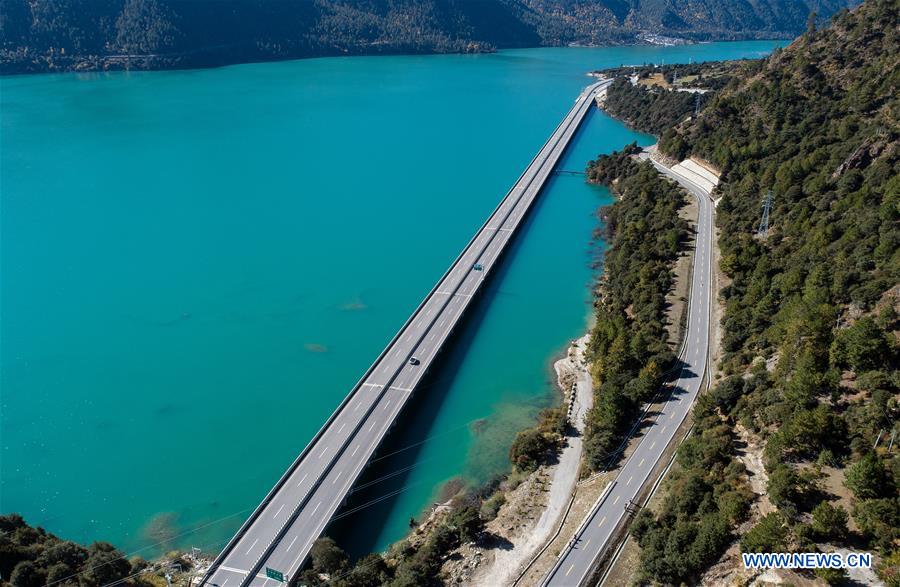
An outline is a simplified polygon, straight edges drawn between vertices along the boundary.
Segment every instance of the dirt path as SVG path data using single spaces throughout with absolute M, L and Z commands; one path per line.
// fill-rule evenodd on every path
M 574 390 L 570 412 L 570 420 L 576 430 L 567 437 L 567 446 L 560 452 L 558 464 L 546 469 L 549 479 L 549 487 L 546 494 L 546 503 L 539 518 L 531 525 L 520 527 L 514 536 L 505 537 L 513 544 L 509 549 L 492 551 L 494 557 L 486 556 L 483 564 L 471 578 L 471 585 L 487 587 L 494 587 L 512 584 L 523 569 L 554 534 L 568 505 L 578 479 L 582 452 L 582 435 L 584 428 L 584 417 L 593 400 L 592 380 L 583 356 L 590 335 L 586 335 L 574 342 L 566 357 L 555 363 L 559 387 L 567 394 Z

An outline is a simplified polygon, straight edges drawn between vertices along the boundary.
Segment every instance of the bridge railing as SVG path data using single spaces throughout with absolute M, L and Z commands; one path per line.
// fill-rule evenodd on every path
M 487 217 L 485 221 L 473 235 L 459 254 L 412 313 L 398 330 L 361 377 L 279 479 L 213 561 L 199 585 L 204 586 L 263 511 L 286 482 L 324 433 L 331 425 L 398 340 L 406 329 L 421 312 L 447 277 L 456 267 L 491 220 L 512 193 L 515 188 L 559 130 L 569 113 L 567 113 L 530 161 L 511 188 Z M 587 87 L 579 97 L 590 94 L 598 87 L 608 82 L 598 82 Z

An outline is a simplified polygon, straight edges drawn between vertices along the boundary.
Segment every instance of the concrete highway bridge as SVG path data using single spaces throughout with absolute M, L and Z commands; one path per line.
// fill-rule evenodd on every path
M 272 587 L 287 581 L 301 569 L 315 540 L 321 535 L 410 398 L 516 232 L 598 96 L 611 82 L 607 80 L 588 86 L 505 197 L 367 371 L 217 557 L 202 580 L 201 585 L 223 587 Z

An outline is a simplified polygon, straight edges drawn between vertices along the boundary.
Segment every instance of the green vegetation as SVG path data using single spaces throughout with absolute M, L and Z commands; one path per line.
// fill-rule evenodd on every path
M 0 38 L 0 73 L 121 68 L 146 69 L 210 66 L 230 63 L 347 54 L 428 53 L 487 51 L 502 48 L 576 43 L 606 44 L 635 43 L 646 30 L 704 40 L 716 39 L 789 37 L 802 31 L 810 10 L 826 16 L 848 5 L 848 0 L 806 0 L 801 6 L 790 0 L 771 0 L 761 7 L 744 0 L 724 0 L 699 8 L 693 3 L 679 0 L 662 5 L 629 0 L 586 2 L 582 0 L 327 0 L 289 2 L 263 0 L 3 0 L 2 11 L 3 34 Z
M 560 406 L 553 408 L 548 408 L 540 412 L 538 426 L 520 431 L 514 441 L 510 449 L 510 461 L 516 470 L 527 472 L 533 471 L 543 464 L 547 464 L 557 453 L 564 436 L 567 424 L 567 418 L 565 406 Z
M 768 495 L 779 511 L 762 518 L 740 541 L 744 551 L 816 548 L 817 544 L 860 540 L 895 562 L 900 540 L 900 459 L 896 445 L 888 452 L 888 441 L 899 433 L 900 388 L 898 332 L 900 328 L 900 124 L 900 47 L 897 0 L 870 0 L 855 11 L 838 14 L 829 30 L 810 30 L 788 48 L 777 52 L 716 94 L 696 119 L 685 121 L 662 133 L 661 150 L 672 157 L 700 156 L 724 171 L 717 216 L 720 231 L 721 267 L 731 282 L 721 293 L 725 303 L 722 370 L 726 376 L 709 395 L 724 423 L 739 424 L 765 441 L 764 464 L 769 476 Z M 844 480 L 852 507 L 838 506 L 822 481 L 827 476 Z M 769 234 L 756 235 L 764 195 L 773 195 Z M 896 581 L 897 569 L 886 563 L 880 567 L 883 578 Z M 848 510 L 861 534 L 850 535 Z M 825 581 L 840 581 L 839 575 L 827 575 Z
M 145 568 L 148 564 L 140 558 L 128 560 L 110 544 L 103 542 L 96 542 L 87 547 L 68 541 L 62 540 L 40 528 L 31 527 L 18 514 L 0 515 L 0 575 L 16 587 L 37 587 L 56 582 L 66 586 L 99 587 L 122 581 L 125 586 L 139 584 L 140 580 L 132 576 Z
M 688 92 L 673 91 L 657 87 L 648 88 L 641 85 L 635 85 L 623 78 L 617 78 L 607 91 L 607 96 L 604 106 L 605 110 L 638 130 L 657 135 L 681 121 L 694 110 L 695 95 Z M 707 94 L 703 94 L 700 99 L 705 102 Z
M 336 587 L 365 587 L 373 585 L 387 585 L 393 587 L 405 587 L 441 585 L 439 574 L 441 567 L 452 551 L 462 544 L 481 541 L 485 523 L 496 518 L 500 509 L 506 501 L 506 493 L 515 489 L 524 477 L 542 465 L 550 462 L 560 448 L 567 424 L 566 410 L 563 406 L 544 409 L 539 415 L 537 425 L 519 432 L 510 450 L 511 473 L 499 476 L 481 486 L 463 489 L 449 501 L 449 511 L 439 514 L 435 521 L 425 525 L 424 531 L 416 531 L 410 537 L 393 545 L 385 555 L 373 553 L 351 565 L 345 553 L 329 538 L 320 539 L 313 549 L 310 566 L 300 575 L 301 583 L 311 586 L 327 584 Z M 416 521 L 411 519 L 410 527 L 417 527 Z
M 588 181 L 609 184 L 621 198 L 605 211 L 609 246 L 604 259 L 604 274 L 595 303 L 596 324 L 592 331 L 587 355 L 592 364 L 592 373 L 595 383 L 595 404 L 586 416 L 586 459 L 592 469 L 599 469 L 612 463 L 618 456 L 623 437 L 634 421 L 642 404 L 652 398 L 662 382 L 663 373 L 675 358 L 668 344 L 665 323 L 665 297 L 672 285 L 671 268 L 687 235 L 687 223 L 677 215 L 685 196 L 681 188 L 661 178 L 649 163 L 638 163 L 629 156 L 637 149 L 633 146 L 620 153 L 601 157 L 588 165 Z
M 604 110 L 639 130 L 655 135 L 659 135 L 680 123 L 693 113 L 698 103 L 701 107 L 707 103 L 714 92 L 723 89 L 735 80 L 753 74 L 761 66 L 761 60 L 738 60 L 732 61 L 669 65 L 663 68 L 655 65 L 611 68 L 596 72 L 615 80 L 608 90 Z M 685 88 L 709 90 L 699 95 L 685 91 L 676 91 Z
M 735 448 L 733 433 L 720 416 L 710 395 L 701 395 L 694 409 L 694 432 L 678 450 L 676 464 L 666 481 L 664 499 L 658 517 L 645 508 L 634 520 L 631 531 L 641 547 L 641 572 L 645 577 L 666 584 L 698 584 L 697 577 L 707 566 L 716 561 L 732 540 L 732 529 L 747 518 L 752 494 L 745 480 L 744 467 L 734 458 Z
M 742 59 L 738 60 L 692 63 L 686 64 L 646 65 L 638 66 L 634 65 L 603 69 L 596 72 L 612 78 L 625 77 L 637 77 L 639 83 L 646 85 L 650 84 L 678 88 L 696 88 L 708 90 L 719 90 L 724 88 L 733 80 L 738 77 L 745 77 L 748 72 L 759 66 L 761 60 Z
M 325 585 L 332 587 L 369 587 L 375 585 L 384 585 L 394 587 L 410 587 L 440 585 L 439 571 L 448 553 L 461 544 L 477 540 L 483 531 L 484 521 L 478 510 L 488 502 L 481 503 L 483 496 L 476 492 L 465 492 L 451 500 L 449 510 L 423 535 L 416 534 L 396 544 L 383 556 L 379 554 L 370 554 L 351 566 L 347 555 L 329 538 L 321 538 L 313 546 L 310 565 L 298 578 L 299 582 L 308 586 Z
M 667 90 L 657 87 L 649 88 L 639 85 L 635 85 L 623 78 L 617 78 L 607 91 L 607 97 L 603 108 L 612 115 L 621 119 L 633 127 L 644 132 L 658 135 L 664 130 L 683 120 L 694 109 L 695 95 L 691 93 Z
M 765 516 L 742 537 L 740 544 L 742 552 L 785 552 L 788 542 L 788 527 L 784 516 L 778 512 L 773 512 Z

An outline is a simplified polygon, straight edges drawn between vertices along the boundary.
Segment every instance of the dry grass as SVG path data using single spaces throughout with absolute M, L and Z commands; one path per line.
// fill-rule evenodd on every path
M 662 73 L 654 73 L 649 76 L 638 81 L 638 85 L 649 87 L 655 86 L 660 87 L 664 89 L 668 89 L 671 87 L 664 77 Z
M 682 321 L 687 307 L 687 299 L 689 295 L 691 267 L 693 258 L 694 240 L 693 233 L 696 228 L 699 210 L 697 203 L 692 197 L 687 197 L 687 203 L 679 212 L 679 216 L 688 221 L 692 234 L 684 250 L 679 256 L 673 269 L 674 273 L 674 286 L 668 293 L 666 297 L 666 328 L 670 345 L 674 349 L 679 348 L 683 332 L 683 325 Z

